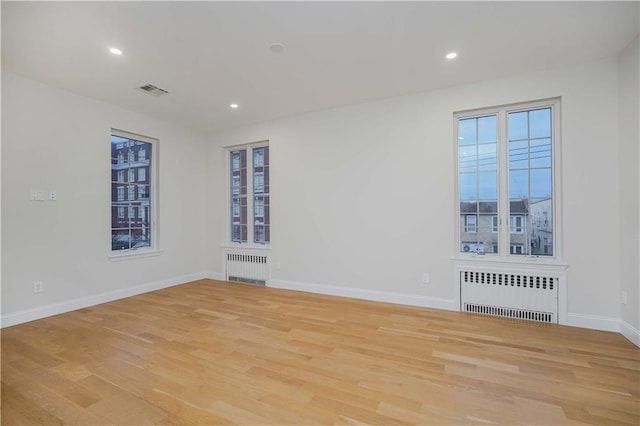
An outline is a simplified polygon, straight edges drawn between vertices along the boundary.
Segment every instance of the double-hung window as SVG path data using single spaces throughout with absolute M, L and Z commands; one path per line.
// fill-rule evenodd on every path
M 234 243 L 270 244 L 270 198 L 269 167 L 269 146 L 265 143 L 237 147 L 233 147 L 228 150 L 229 160 L 229 188 L 230 192 L 229 239 Z
M 456 127 L 458 207 L 459 223 L 457 235 L 460 253 L 490 253 L 505 258 L 512 256 L 541 256 L 556 257 L 558 241 L 557 222 L 558 213 L 557 186 L 555 180 L 559 149 L 559 99 L 548 101 L 534 102 L 455 114 Z
M 155 157 L 157 140 L 120 131 L 112 130 L 111 137 L 112 213 L 111 228 L 111 251 L 123 251 L 147 248 L 156 248 L 157 233 L 155 226 L 155 216 L 156 200 L 154 196 Z M 123 184 L 124 176 L 128 177 L 127 182 Z

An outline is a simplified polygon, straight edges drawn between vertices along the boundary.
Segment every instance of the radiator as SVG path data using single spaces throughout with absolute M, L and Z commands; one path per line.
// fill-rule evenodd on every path
M 560 277 L 552 274 L 540 274 L 525 272 L 520 273 L 516 272 L 483 271 L 466 269 L 460 271 L 461 311 L 547 323 L 558 323 L 558 290 L 560 282 Z
M 226 249 L 224 253 L 226 277 L 227 281 L 232 281 L 255 284 L 265 285 L 269 279 L 270 267 L 270 261 L 268 253 L 263 250 L 239 249 Z

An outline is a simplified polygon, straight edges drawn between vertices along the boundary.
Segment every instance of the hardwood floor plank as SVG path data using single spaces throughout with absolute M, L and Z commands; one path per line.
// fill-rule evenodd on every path
M 463 424 L 640 424 L 640 350 L 617 333 L 388 304 L 207 280 L 203 280 L 2 329 L 2 424 L 169 425 L 258 424 L 262 425 Z

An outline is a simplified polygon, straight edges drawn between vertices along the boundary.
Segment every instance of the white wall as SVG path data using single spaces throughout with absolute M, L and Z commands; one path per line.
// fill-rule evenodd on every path
M 2 310 L 4 319 L 15 313 L 34 311 L 33 316 L 57 310 L 44 308 L 72 301 L 100 295 L 134 288 L 139 285 L 176 283 L 204 270 L 204 238 L 201 231 L 204 226 L 204 164 L 205 137 L 190 130 L 3 72 L 2 81 Z M 110 262 L 110 147 L 109 136 L 111 127 L 159 139 L 159 218 L 162 255 L 156 257 L 118 262 Z M 27 197 L 30 188 L 57 189 L 58 201 L 30 202 Z M 33 281 L 44 281 L 44 291 L 38 295 L 32 292 Z
M 619 123 L 619 172 L 620 190 L 619 217 L 621 276 L 621 290 L 627 293 L 627 304 L 622 305 L 622 319 L 627 329 L 625 335 L 638 335 L 640 328 L 640 229 L 639 225 L 640 215 L 639 205 L 640 177 L 639 173 L 640 137 L 639 126 L 640 108 L 639 101 L 640 97 L 639 83 L 640 75 L 639 56 L 640 44 L 637 37 L 619 56 L 618 65 Z M 635 341 L 640 347 L 640 335 Z
M 454 252 L 454 182 L 453 111 L 562 96 L 563 199 L 565 260 L 569 265 L 568 311 L 571 324 L 603 328 L 617 328 L 620 311 L 619 236 L 615 225 L 618 219 L 618 166 L 617 61 L 613 58 L 579 66 L 520 76 L 328 110 L 241 128 L 212 136 L 208 154 L 210 194 L 224 194 L 224 173 L 223 146 L 269 139 L 272 165 L 272 261 L 281 263 L 281 270 L 273 269 L 274 285 L 314 284 L 352 290 L 396 293 L 426 300 L 454 300 L 454 278 L 451 257 Z M 207 261 L 209 270 L 222 271 L 220 245 L 224 239 L 225 203 L 219 198 L 208 205 L 211 221 L 208 231 Z M 431 284 L 421 283 L 422 272 L 429 272 Z
M 617 139 L 637 127 L 637 114 L 618 115 L 618 61 L 613 58 L 583 65 L 333 109 L 250 126 L 211 136 L 209 140 L 190 130 L 6 73 L 2 77 L 2 312 L 4 316 L 148 284 L 174 282 L 196 276 L 203 271 L 222 272 L 220 245 L 224 242 L 226 204 L 224 146 L 268 139 L 271 147 L 273 220 L 272 257 L 282 268 L 273 270 L 273 282 L 280 286 L 308 284 L 420 299 L 436 306 L 442 301 L 453 303 L 454 191 L 453 111 L 562 96 L 563 196 L 565 260 L 569 265 L 569 323 L 607 329 L 621 317 L 629 324 L 638 324 L 637 283 L 622 281 L 631 302 L 620 312 L 621 273 L 634 268 L 619 255 L 634 241 L 615 225 L 626 218 L 625 207 L 627 173 L 637 175 L 637 162 L 623 160 L 635 147 Z M 162 256 L 117 263 L 109 261 L 109 156 L 108 134 L 112 127 L 160 139 L 160 217 Z M 28 201 L 29 188 L 57 189 L 59 201 L 38 203 Z M 620 60 L 620 81 L 631 88 L 634 71 L 623 54 Z M 32 286 L 35 280 L 44 280 L 45 292 L 34 296 Z M 431 284 L 421 283 L 422 272 L 429 272 Z

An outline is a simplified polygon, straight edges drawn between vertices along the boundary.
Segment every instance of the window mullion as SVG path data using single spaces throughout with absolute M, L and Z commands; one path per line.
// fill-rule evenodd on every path
M 254 214 L 254 163 L 253 154 L 254 147 L 248 147 L 247 150 L 246 170 L 247 176 L 246 175 L 247 187 L 247 243 L 252 244 L 254 241 L 254 225 L 255 221 Z
M 500 257 L 508 257 L 510 244 L 509 239 L 509 219 L 510 215 L 509 208 L 509 184 L 508 180 L 509 172 L 509 162 L 506 112 L 502 110 L 498 112 L 497 126 L 498 125 L 498 147 L 499 152 L 498 173 L 499 185 L 498 196 L 498 200 L 499 228 L 498 226 L 499 254 Z

